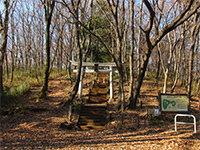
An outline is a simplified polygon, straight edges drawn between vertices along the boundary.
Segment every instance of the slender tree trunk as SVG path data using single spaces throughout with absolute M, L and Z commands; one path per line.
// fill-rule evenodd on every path
M 119 94 L 118 101 L 118 110 L 122 109 L 120 110 L 123 112 L 125 108 L 125 97 L 124 93 L 123 78 L 123 73 L 122 64 L 121 62 L 120 67 L 118 67 L 119 75 L 119 91 L 118 96 Z
M 49 76 L 50 62 L 50 43 L 51 45 L 50 40 L 50 27 L 52 15 L 54 9 L 55 3 L 55 1 L 53 0 L 51 4 L 51 1 L 47 1 L 47 2 L 44 6 L 45 11 L 45 15 L 46 31 L 46 63 L 44 71 L 45 77 L 44 76 L 43 87 L 41 93 L 40 99 L 41 98 L 46 98 L 48 89 L 48 80 Z
M 198 48 L 200 45 L 200 37 L 198 34 L 197 42 L 198 40 L 195 53 L 195 76 L 194 83 L 194 87 L 197 87 L 199 75 L 198 74 L 198 65 L 199 59 L 198 55 L 199 57 L 198 52 Z
M 80 45 L 79 36 L 80 36 L 79 25 L 77 21 L 76 26 L 76 38 L 78 53 L 79 58 L 78 59 L 79 63 L 78 64 L 78 73 L 76 79 L 75 84 L 69 98 L 68 99 L 69 104 L 72 104 L 72 102 L 76 95 L 78 90 L 80 80 L 82 68 L 82 50 Z M 68 103 L 63 104 L 65 105 Z
M 156 84 L 158 88 L 159 80 L 160 71 L 161 63 L 161 58 L 159 53 L 157 50 L 157 64 L 156 77 Z
M 5 52 L 5 64 L 6 62 L 5 66 L 6 76 L 6 80 L 10 79 L 9 78 L 9 68 L 7 55 Z
M 186 52 L 185 47 L 185 43 L 184 43 L 182 51 L 183 56 L 182 57 L 182 82 L 181 86 L 184 87 L 186 86 L 186 78 L 185 80 L 186 76 L 186 54 L 185 50 Z
M 12 43 L 11 56 L 11 74 L 10 81 L 12 84 L 14 73 L 14 69 L 15 63 L 13 62 L 15 62 L 14 58 L 15 60 L 14 53 L 15 45 L 14 47 L 15 43 L 15 41 L 14 36 L 15 38 L 14 29 L 14 24 L 13 11 L 11 14 L 11 32 L 12 36 L 11 34 Z
M 10 82 L 12 83 L 13 82 L 14 70 L 14 56 L 12 55 L 14 55 L 12 51 L 11 52 L 11 71 Z
M 134 108 L 133 99 L 132 101 L 133 96 L 133 92 L 134 78 L 134 68 L 133 64 L 134 60 L 134 2 L 135 1 L 131 0 L 131 47 L 129 59 L 130 63 L 130 78 L 129 93 L 129 99 L 130 103 L 129 104 L 129 108 L 132 109 Z
M 191 32 L 190 40 L 191 42 L 190 47 L 189 62 L 189 69 L 188 80 L 188 84 L 187 91 L 190 98 L 191 95 L 192 86 L 193 74 L 193 66 L 194 52 L 196 40 L 197 34 L 199 34 L 199 27 L 197 30 L 197 23 L 198 17 L 197 12 L 194 17 L 194 21 L 193 26 Z
M 136 85 L 135 83 L 135 88 L 133 98 L 133 103 L 134 109 L 136 108 L 137 100 L 140 94 L 140 89 L 142 85 L 144 76 L 145 76 L 145 74 L 149 60 L 151 52 L 147 52 L 145 55 L 145 56 L 142 62 L 139 74 L 137 78 Z
M 182 44 L 179 49 L 179 53 L 178 51 L 175 56 L 176 58 L 175 59 L 176 67 L 173 84 L 171 88 L 171 93 L 175 92 L 174 91 L 179 78 L 180 78 L 180 66 L 181 54 Z
M 74 3 L 73 4 L 73 10 L 76 16 L 74 17 L 76 17 L 75 22 L 75 26 L 76 38 L 76 42 L 78 53 L 78 71 L 76 79 L 75 84 L 69 98 L 68 97 L 68 101 L 69 105 L 72 105 L 72 102 L 76 95 L 79 87 L 79 84 L 82 71 L 82 51 L 80 43 L 80 26 L 78 20 L 79 22 L 79 10 L 78 12 L 79 8 L 78 7 L 80 3 L 80 0 L 76 5 L 76 7 Z M 65 102 L 64 105 L 67 105 L 67 102 Z
M 139 76 L 140 66 L 140 49 L 141 45 L 140 47 L 141 43 L 141 38 L 142 32 L 140 28 L 139 31 L 138 36 L 137 47 L 137 51 L 136 49 L 137 55 L 137 70 Z M 142 0 L 140 5 L 139 20 L 139 26 L 143 25 L 142 24 L 142 16 L 143 6 L 143 2 Z
M 163 93 L 166 93 L 167 91 L 167 86 L 169 71 L 171 63 L 171 61 L 173 54 L 174 45 L 172 43 L 170 34 L 168 32 L 168 39 L 170 44 L 169 51 L 169 57 L 167 63 L 166 69 L 164 69 L 166 67 L 163 66 L 164 77 L 165 76 L 164 82 Z
M 185 37 L 185 28 L 183 27 L 184 25 L 182 27 L 181 33 L 182 31 L 182 41 L 179 48 L 178 53 L 177 51 L 174 57 L 176 65 L 175 74 L 175 76 L 172 87 L 171 88 L 171 93 L 173 93 L 177 84 L 178 81 L 181 75 L 180 76 L 181 68 L 181 62 L 182 50 L 184 45 Z M 180 32 L 179 34 L 181 34 Z
M 9 13 L 9 9 L 8 11 L 9 5 L 9 0 L 4 0 L 4 10 L 5 8 L 4 20 L 2 26 L 1 26 L 3 30 L 2 33 L 2 44 L 0 48 L 0 99 L 3 94 L 3 68 L 4 58 L 6 51 L 7 45 L 8 31 L 8 27 Z M 2 15 L 0 14 L 1 15 L 0 19 L 2 19 Z M 2 20 L 1 21 L 2 23 Z
M 48 90 L 48 80 L 49 76 L 50 60 L 50 34 L 48 33 L 50 33 L 49 29 L 50 31 L 50 26 L 46 21 L 46 51 L 45 49 L 46 53 L 46 61 L 44 75 L 45 73 L 44 81 L 43 81 L 42 96 L 43 94 L 45 98 L 47 96 L 46 94 L 48 93 L 46 93 Z

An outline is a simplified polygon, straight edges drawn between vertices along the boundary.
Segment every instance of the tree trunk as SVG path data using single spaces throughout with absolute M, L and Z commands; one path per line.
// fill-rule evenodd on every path
M 46 62 L 45 66 L 44 71 L 45 76 L 43 81 L 42 96 L 43 97 L 45 98 L 47 95 L 47 93 L 46 93 L 48 90 L 48 80 L 49 76 L 50 60 L 50 36 L 49 31 L 50 33 L 49 29 L 50 31 L 50 26 L 47 22 L 46 25 Z
M 171 88 L 171 93 L 174 93 L 175 88 L 180 77 L 180 70 L 181 72 L 180 67 L 181 69 L 180 65 L 181 63 L 182 49 L 184 43 L 185 37 L 185 30 L 183 27 L 181 31 L 183 32 L 182 35 L 182 42 L 180 46 L 178 53 L 177 51 L 174 57 L 176 65 L 175 73 L 174 77 L 175 75 L 174 79 L 173 84 Z
M 121 63 L 119 68 L 118 66 L 119 78 L 119 86 L 118 101 L 118 110 L 121 110 L 123 112 L 125 108 L 125 97 L 124 93 L 123 78 L 123 72 L 122 65 Z
M 15 61 L 14 58 L 15 60 L 14 53 L 15 45 L 14 47 L 15 43 L 15 41 L 14 37 L 15 39 L 14 28 L 14 24 L 13 11 L 11 14 L 11 35 L 12 33 L 11 37 L 12 41 L 11 44 L 12 42 L 11 56 L 11 74 L 10 81 L 12 84 L 14 73 L 14 68 L 15 64 L 14 61 Z
M 177 83 L 180 76 L 180 66 L 181 54 L 181 50 L 182 46 L 181 46 L 178 53 L 176 53 L 175 57 L 177 57 L 173 59 L 175 59 L 176 67 L 175 72 L 173 84 L 171 88 L 171 93 L 173 93 L 175 89 Z
M 193 74 L 193 66 L 194 52 L 196 40 L 196 38 L 199 33 L 199 27 L 197 30 L 197 23 L 198 17 L 197 12 L 194 17 L 194 21 L 193 26 L 191 31 L 190 42 L 191 42 L 190 47 L 189 62 L 189 69 L 188 80 L 188 84 L 187 91 L 190 98 L 191 95 L 192 86 Z
M 78 51 L 78 62 L 79 60 L 78 67 L 78 71 L 76 79 L 75 84 L 71 93 L 68 99 L 68 104 L 71 105 L 72 105 L 72 102 L 76 95 L 79 87 L 79 84 L 82 71 L 82 51 L 80 43 L 80 26 L 78 20 L 79 22 L 79 15 L 78 17 L 79 12 L 78 10 L 79 2 L 76 6 L 74 5 L 73 4 L 73 9 L 76 16 L 75 24 L 76 36 L 76 43 Z M 65 102 L 64 105 L 67 105 L 67 102 Z
M 0 99 L 3 94 L 3 68 L 4 58 L 6 51 L 7 44 L 8 32 L 8 27 L 9 13 L 9 9 L 8 11 L 9 5 L 9 0 L 4 0 L 4 7 L 5 11 L 4 16 L 4 21 L 1 27 L 2 27 L 3 31 L 2 32 L 2 44 L 0 48 Z M 0 17 L 1 19 L 2 17 L 2 16 Z
M 141 45 L 140 47 L 141 43 L 141 38 L 142 32 L 140 28 L 139 31 L 138 35 L 139 34 L 138 36 L 137 47 L 136 53 L 137 51 L 137 70 L 139 76 L 140 68 L 140 49 Z M 143 6 L 143 2 L 142 0 L 140 5 L 139 20 L 139 26 L 143 25 L 142 24 L 142 14 Z
M 159 83 L 160 70 L 161 62 L 161 58 L 159 52 L 157 52 L 157 64 L 156 77 L 156 82 L 157 88 Z
M 197 56 L 199 56 L 198 52 L 198 48 L 200 45 L 199 46 L 200 42 L 200 36 L 198 36 L 197 40 L 198 40 L 195 53 L 195 76 L 194 83 L 194 87 L 197 87 L 199 75 L 197 74 L 199 74 L 198 71 L 198 67 L 199 57 Z
M 132 101 L 133 96 L 133 92 L 134 78 L 134 64 L 133 66 L 134 58 L 134 2 L 135 1 L 131 0 L 131 47 L 129 59 L 130 63 L 129 61 L 130 65 L 130 78 L 129 93 L 129 99 L 130 103 L 129 104 L 129 108 L 132 109 L 134 108 L 133 99 Z
M 12 84 L 14 73 L 14 56 L 12 55 L 14 55 L 12 51 L 11 52 L 11 72 L 10 81 Z M 13 49 L 12 48 L 12 50 L 13 50 Z
M 9 78 L 9 68 L 8 65 L 9 67 L 8 62 L 8 58 L 6 57 L 8 57 L 6 53 L 5 54 L 5 64 L 6 62 L 5 66 L 6 76 L 6 80 L 10 79 Z
M 169 72 L 170 67 L 171 63 L 171 61 L 174 47 L 173 49 L 174 44 L 173 46 L 172 42 L 169 32 L 168 34 L 168 39 L 170 44 L 169 47 L 170 45 L 169 50 L 169 57 L 167 63 L 166 70 L 164 66 L 163 67 L 163 72 L 165 77 L 164 82 L 163 93 L 166 93 L 167 91 L 167 84 Z M 165 64 L 163 63 L 162 63 L 163 65 Z
M 144 76 L 145 76 L 145 74 L 149 60 L 151 54 L 151 50 L 149 49 L 150 51 L 146 53 L 145 54 L 143 61 L 142 60 L 140 71 L 138 76 L 137 79 L 134 92 L 133 99 L 133 107 L 134 105 L 133 109 L 134 109 L 136 108 L 137 100 L 140 94 L 140 89 L 142 85 Z
M 50 43 L 51 45 L 50 40 L 50 27 L 52 15 L 54 9 L 55 3 L 55 1 L 53 0 L 51 4 L 51 1 L 47 1 L 46 5 L 44 5 L 45 13 L 46 30 L 46 62 L 44 72 L 45 75 L 43 83 L 43 87 L 42 89 L 40 98 L 46 98 L 48 89 L 48 80 L 49 76 L 50 62 Z

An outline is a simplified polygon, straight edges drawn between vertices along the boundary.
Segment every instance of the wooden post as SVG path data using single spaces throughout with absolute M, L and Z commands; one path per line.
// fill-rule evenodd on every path
M 82 67 L 81 70 L 81 74 L 80 78 L 79 87 L 78 98 L 81 98 L 82 94 L 83 81 L 84 67 Z
M 94 71 L 97 72 L 98 72 L 98 64 L 94 64 Z
M 112 101 L 113 99 L 114 92 L 113 91 L 113 68 L 114 67 L 110 66 L 110 74 L 109 72 L 110 76 L 110 97 L 109 101 Z

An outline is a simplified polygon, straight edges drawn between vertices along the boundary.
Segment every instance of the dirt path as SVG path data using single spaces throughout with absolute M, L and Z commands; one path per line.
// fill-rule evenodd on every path
M 76 128 L 72 130 L 68 130 L 60 128 L 60 122 L 66 121 L 68 108 L 59 105 L 62 101 L 66 100 L 71 90 L 71 88 L 68 81 L 63 78 L 61 79 L 57 78 L 49 81 L 49 89 L 50 91 L 48 99 L 41 102 L 38 102 L 35 98 L 41 87 L 33 87 L 29 95 L 24 98 L 25 103 L 22 109 L 12 115 L 8 115 L 1 117 L 1 124 L 0 141 L 1 149 L 55 149 L 78 149 L 113 149 L 117 150 L 126 149 L 148 149 L 168 149 L 179 150 L 181 149 L 196 150 L 200 149 L 200 125 L 199 118 L 200 120 L 199 112 L 197 109 L 197 98 L 191 102 L 191 106 L 196 114 L 198 127 L 197 128 L 197 133 L 193 134 L 193 127 L 189 126 L 179 127 L 178 133 L 174 131 L 173 117 L 169 122 L 165 121 L 164 123 L 160 122 L 157 124 L 152 125 L 148 124 L 146 128 L 141 120 L 140 128 L 134 127 L 134 118 L 128 117 L 124 119 L 122 125 L 120 114 L 115 112 L 111 121 L 109 121 L 104 131 L 82 131 Z M 142 100 L 144 108 L 133 111 L 127 111 L 127 113 L 136 113 L 141 116 L 145 114 L 145 106 L 154 107 L 158 104 L 156 98 L 158 89 L 150 81 L 146 81 L 144 85 L 145 85 L 141 92 L 141 96 L 140 100 Z M 88 87 L 84 86 L 83 95 L 86 95 L 88 91 Z M 114 112 L 111 106 L 110 113 Z M 115 93 L 118 91 L 115 85 Z M 126 87 L 126 91 L 128 91 L 128 87 Z M 75 115 L 73 119 L 77 119 Z M 115 98 L 117 97 L 116 93 Z

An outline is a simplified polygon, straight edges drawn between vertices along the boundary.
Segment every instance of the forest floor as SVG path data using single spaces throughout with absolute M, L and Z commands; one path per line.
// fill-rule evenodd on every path
M 117 100 L 118 87 L 116 80 L 114 86 L 114 96 L 115 101 L 109 107 L 110 120 L 107 124 L 105 130 L 101 131 L 91 130 L 84 131 L 77 128 L 76 127 L 71 130 L 60 128 L 60 123 L 67 121 L 68 107 L 60 105 L 63 101 L 67 100 L 71 90 L 70 83 L 63 77 L 61 78 L 56 78 L 49 80 L 49 88 L 48 99 L 41 101 L 36 100 L 42 86 L 32 86 L 30 92 L 19 98 L 23 102 L 20 107 L 10 110 L 8 114 L 1 116 L 0 120 L 1 124 L 0 129 L 0 149 L 20 149 L 18 150 L 27 149 L 68 149 L 72 150 L 87 149 L 106 149 L 110 150 L 135 149 L 139 150 L 158 149 L 166 150 L 170 149 L 177 150 L 196 150 L 200 149 L 200 113 L 198 109 L 198 97 L 192 97 L 191 104 L 192 114 L 196 116 L 197 120 L 197 133 L 194 133 L 193 129 L 193 125 L 178 125 L 178 132 L 174 131 L 174 114 L 167 115 L 165 119 L 160 119 L 153 116 L 151 121 L 150 118 L 146 121 L 146 126 L 143 117 L 146 113 L 146 108 L 148 108 L 148 112 L 153 112 L 153 108 L 158 108 L 158 100 L 157 102 L 158 91 L 162 89 L 162 83 L 157 87 L 153 81 L 145 80 L 142 87 L 139 100 L 143 103 L 141 109 L 139 103 L 136 110 L 126 110 L 125 112 L 121 113 L 116 110 L 114 106 Z M 86 81 L 84 81 L 83 95 L 83 99 L 87 99 L 87 95 L 89 90 L 89 86 L 86 86 Z M 78 118 L 78 114 L 75 108 L 71 121 L 76 122 Z M 178 87 L 175 91 L 177 93 L 185 93 L 182 88 Z M 128 94 L 128 87 L 126 84 L 125 89 L 127 96 Z M 137 115 L 140 115 L 139 126 L 137 120 Z

